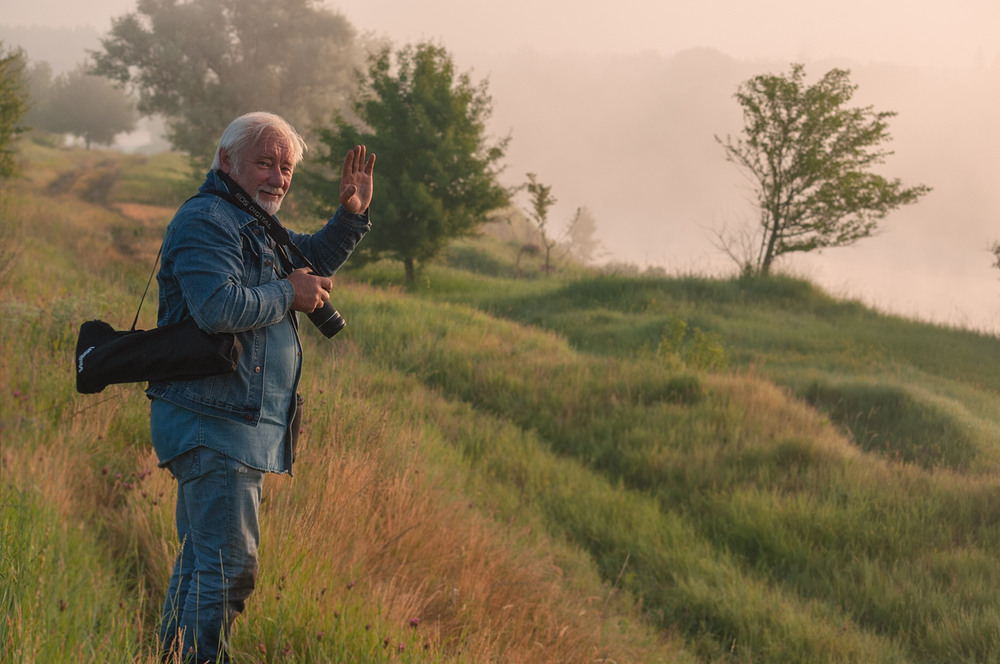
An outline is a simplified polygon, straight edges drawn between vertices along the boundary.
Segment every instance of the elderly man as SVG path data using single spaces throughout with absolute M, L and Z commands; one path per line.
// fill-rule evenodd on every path
M 347 152 L 342 172 L 339 208 L 323 229 L 311 235 L 288 232 L 294 247 L 283 247 L 267 230 L 282 202 L 305 148 L 304 141 L 286 121 L 270 113 L 251 113 L 235 119 L 221 136 L 213 166 L 198 194 L 181 205 L 166 231 L 159 274 L 159 326 L 192 317 L 205 332 L 235 332 L 243 347 L 237 372 L 193 380 L 151 383 L 148 388 L 152 440 L 160 462 L 178 481 L 176 520 L 180 548 L 163 608 L 160 637 L 164 658 L 198 662 L 229 662 L 229 634 L 254 587 L 258 569 L 258 516 L 264 472 L 291 473 L 294 416 L 302 360 L 295 312 L 311 312 L 328 302 L 332 276 L 371 227 L 367 212 L 372 198 L 374 157 L 361 145 Z

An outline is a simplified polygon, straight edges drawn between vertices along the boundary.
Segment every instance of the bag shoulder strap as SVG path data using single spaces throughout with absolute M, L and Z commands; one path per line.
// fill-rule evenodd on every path
M 136 327 L 141 308 L 148 293 L 152 280 L 155 275 L 157 266 L 161 258 L 164 241 L 162 241 L 154 261 L 152 269 L 145 288 L 140 300 L 130 331 L 134 332 Z M 201 191 L 200 193 L 191 197 L 185 201 L 185 204 L 202 193 Z
M 159 248 L 149 277 L 145 288 L 140 300 L 130 331 L 135 331 L 139 315 L 146 296 L 149 289 L 162 253 L 163 244 L 162 241 Z

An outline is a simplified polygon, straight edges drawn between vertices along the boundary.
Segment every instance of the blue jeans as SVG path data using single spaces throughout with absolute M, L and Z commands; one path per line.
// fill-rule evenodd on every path
M 180 548 L 163 607 L 160 632 L 161 648 L 167 658 L 179 652 L 197 662 L 229 662 L 229 638 L 233 621 L 243 610 L 247 599 L 254 589 L 258 571 L 257 559 L 259 538 L 258 516 L 264 473 L 248 467 L 206 447 L 198 447 L 183 454 L 169 462 L 168 467 L 178 483 L 176 519 Z

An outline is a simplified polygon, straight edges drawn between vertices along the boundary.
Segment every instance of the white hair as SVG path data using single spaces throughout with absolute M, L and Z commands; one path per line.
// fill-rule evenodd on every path
M 265 135 L 272 133 L 287 142 L 292 154 L 293 166 L 298 164 L 307 148 L 304 140 L 287 121 L 275 114 L 264 112 L 252 112 L 240 116 L 231 122 L 222 134 L 212 165 L 212 171 L 221 167 L 221 150 L 225 150 L 235 170 L 242 157 L 250 150 L 254 148 Z

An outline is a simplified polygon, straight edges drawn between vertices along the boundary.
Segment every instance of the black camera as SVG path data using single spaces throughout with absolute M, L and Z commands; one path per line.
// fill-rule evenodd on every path
M 310 320 L 326 338 L 331 338 L 341 331 L 346 326 L 346 322 L 339 312 L 328 302 L 324 302 L 322 306 L 307 315 Z

